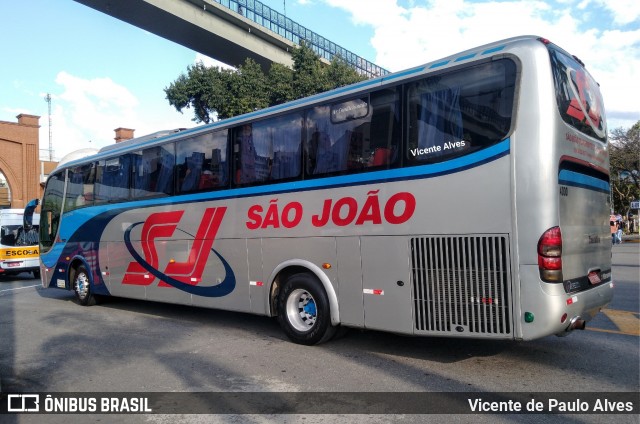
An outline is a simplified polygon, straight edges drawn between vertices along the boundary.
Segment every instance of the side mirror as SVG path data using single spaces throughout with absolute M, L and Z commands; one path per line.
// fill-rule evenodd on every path
M 25 231 L 29 231 L 33 225 L 33 215 L 35 210 L 39 204 L 39 199 L 32 199 L 26 206 L 24 211 L 23 220 L 23 227 Z

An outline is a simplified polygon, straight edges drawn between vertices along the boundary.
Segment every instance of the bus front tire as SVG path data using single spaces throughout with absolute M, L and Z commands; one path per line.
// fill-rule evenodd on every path
M 94 295 L 92 294 L 89 279 L 89 274 L 84 266 L 79 266 L 74 275 L 73 284 L 73 289 L 77 299 L 80 304 L 84 306 L 90 306 L 96 304 L 96 300 Z
M 337 327 L 331 326 L 330 308 L 328 298 L 324 289 L 315 276 L 307 273 L 299 273 L 291 276 L 286 280 L 278 296 L 278 322 L 289 339 L 297 344 L 308 345 L 314 345 L 328 341 L 334 336 Z

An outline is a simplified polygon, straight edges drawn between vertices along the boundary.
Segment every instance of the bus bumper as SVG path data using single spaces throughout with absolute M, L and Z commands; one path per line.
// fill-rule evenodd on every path
M 566 310 L 567 316 L 566 325 L 563 331 L 555 333 L 558 336 L 565 336 L 575 329 L 584 330 L 587 322 L 591 321 L 613 298 L 613 291 L 614 283 L 611 281 L 582 292 L 568 295 L 566 302 L 567 306 Z
M 526 266 L 527 271 L 522 273 L 522 277 L 530 277 L 521 279 L 521 310 L 519 326 L 522 340 L 532 340 L 550 335 L 564 336 L 577 329 L 584 329 L 587 323 L 593 319 L 612 300 L 614 283 L 610 281 L 577 293 L 566 293 L 562 284 L 545 283 L 540 280 L 537 266 Z

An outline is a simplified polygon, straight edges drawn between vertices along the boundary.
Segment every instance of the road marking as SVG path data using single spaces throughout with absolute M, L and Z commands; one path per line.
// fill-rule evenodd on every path
M 35 285 L 34 285 L 22 287 L 9 289 L 0 290 L 0 293 L 6 292 L 19 290 L 31 288 L 35 287 L 39 287 L 41 285 L 39 284 Z
M 611 330 L 591 327 L 587 326 L 587 330 L 617 334 L 620 334 L 636 336 L 640 336 L 640 322 L 639 313 L 634 312 L 618 310 L 604 309 L 601 311 L 614 323 L 618 330 Z

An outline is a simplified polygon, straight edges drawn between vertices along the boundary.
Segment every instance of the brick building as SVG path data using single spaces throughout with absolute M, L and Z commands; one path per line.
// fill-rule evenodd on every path
M 6 185 L 0 188 L 0 207 L 22 208 L 32 199 L 41 197 L 42 191 L 40 178 L 42 167 L 39 157 L 39 116 L 24 114 L 17 115 L 18 122 L 12 122 L 0 121 L 0 170 L 6 179 Z
M 31 199 L 42 198 L 46 178 L 58 165 L 58 161 L 40 161 L 39 156 L 39 116 L 24 114 L 17 115 L 18 122 L 0 121 L 0 173 L 4 175 L 6 182 L 0 181 L 0 208 L 23 208 Z M 114 130 L 116 143 L 133 138 L 135 130 L 121 127 Z
M 9 208 L 22 208 L 31 200 L 36 198 L 41 199 L 44 191 L 44 184 L 48 176 L 58 165 L 58 161 L 43 161 L 39 159 L 40 145 L 39 138 L 40 116 L 23 114 L 17 116 L 18 122 L 0 121 L 0 173 L 4 175 L 6 182 L 0 180 L 0 209 Z M 134 129 L 120 127 L 115 129 L 115 139 L 116 143 L 133 138 Z

